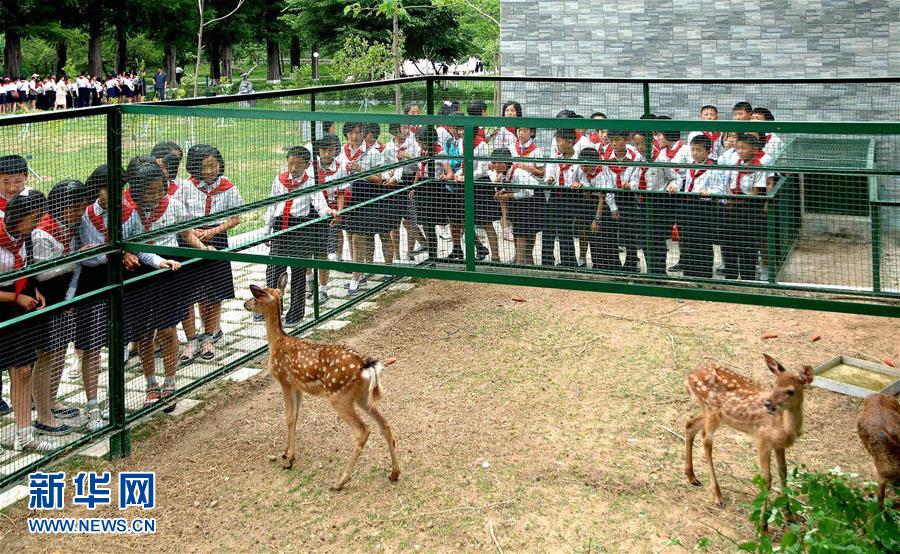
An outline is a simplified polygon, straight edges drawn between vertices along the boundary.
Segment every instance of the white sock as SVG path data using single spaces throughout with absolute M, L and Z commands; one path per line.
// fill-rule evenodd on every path
M 352 290 L 357 290 L 359 286 L 359 281 L 357 280 L 351 279 L 349 289 Z
M 154 374 L 151 376 L 145 377 L 147 389 L 157 388 L 159 387 L 158 382 Z

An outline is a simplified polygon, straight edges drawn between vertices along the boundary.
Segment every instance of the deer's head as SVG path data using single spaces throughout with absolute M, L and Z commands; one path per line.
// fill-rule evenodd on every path
M 804 387 L 814 381 L 813 369 L 809 366 L 804 366 L 799 374 L 789 372 L 776 360 L 767 354 L 764 354 L 766 364 L 775 377 L 775 381 L 770 394 L 763 404 L 768 412 L 773 414 L 782 411 L 790 410 L 798 406 L 802 403 Z
M 281 311 L 281 302 L 284 296 L 288 278 L 287 273 L 283 273 L 279 279 L 277 284 L 277 288 L 261 287 L 254 285 L 250 285 L 250 290 L 253 297 L 247 300 L 244 304 L 245 309 L 251 312 L 258 313 L 265 315 L 272 310 L 279 315 Z

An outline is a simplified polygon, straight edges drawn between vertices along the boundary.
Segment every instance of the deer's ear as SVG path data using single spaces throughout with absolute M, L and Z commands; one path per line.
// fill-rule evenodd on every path
M 801 376 L 805 381 L 806 385 L 812 383 L 815 377 L 812 366 L 804 365 L 801 371 Z
M 284 272 L 279 278 L 277 283 L 277 287 L 283 296 L 285 292 L 288 281 L 288 273 Z
M 764 354 L 764 358 L 769 369 L 773 374 L 777 375 L 785 372 L 785 368 L 776 360 L 767 354 Z
M 256 299 L 260 300 L 268 298 L 269 294 L 263 289 L 256 285 L 250 285 L 251 292 Z

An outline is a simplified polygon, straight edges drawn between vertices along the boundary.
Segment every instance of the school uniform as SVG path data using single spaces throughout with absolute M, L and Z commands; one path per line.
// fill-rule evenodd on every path
M 318 191 L 278 202 L 268 207 L 266 214 L 266 234 L 276 231 L 282 231 L 306 223 L 331 212 L 325 199 Z M 269 255 L 276 256 L 311 258 L 323 258 L 327 257 L 326 244 L 326 237 L 321 226 L 309 225 L 272 238 Z M 292 267 L 291 272 L 291 302 L 287 317 L 292 320 L 300 320 L 305 316 L 306 270 L 301 267 Z M 315 182 L 311 165 L 302 176 L 294 176 L 287 172 L 280 173 L 272 182 L 271 195 L 274 197 L 294 192 L 300 189 L 313 187 Z M 287 271 L 287 266 L 267 265 L 266 272 L 266 282 L 268 287 L 276 287 L 279 278 Z
M 55 220 L 50 213 L 46 213 L 37 227 L 32 233 L 33 254 L 35 263 L 47 262 L 71 254 L 74 240 L 78 225 L 67 226 Z M 43 295 L 48 307 L 73 297 L 75 290 L 70 288 L 73 278 L 74 265 L 61 265 L 36 275 L 37 286 Z M 56 312 L 49 317 L 46 329 L 46 335 L 39 349 L 48 352 L 57 352 L 64 351 L 69 343 L 74 339 L 74 327 L 75 319 L 72 313 Z
M 44 318 L 36 317 L 16 326 L 14 333 L 10 333 L 0 344 L 0 371 L 15 367 L 29 366 L 37 360 L 36 351 L 44 336 Z M 15 236 L 4 226 L 4 220 L 0 220 L 0 274 L 27 268 L 29 255 L 26 248 L 27 238 Z M 36 282 L 32 276 L 11 281 L 0 281 L 0 290 L 35 297 Z M 15 302 L 0 302 L 0 322 L 8 321 L 28 312 Z
M 179 271 L 165 271 L 132 284 L 126 284 L 123 306 L 126 342 L 139 340 L 152 331 L 174 327 L 187 318 L 190 301 L 181 293 L 192 284 L 185 281 L 196 277 Z M 134 210 L 141 232 L 147 233 L 186 221 L 190 217 L 186 208 L 180 201 L 164 195 L 155 209 L 148 213 L 135 206 Z M 149 273 L 158 269 L 164 260 L 161 256 L 154 254 L 147 254 L 139 257 L 141 264 L 135 271 L 126 272 L 126 279 Z M 149 244 L 174 247 L 180 245 L 175 233 L 154 238 Z M 213 270 L 199 275 L 204 278 L 204 283 L 210 283 L 216 279 Z
M 183 188 L 183 195 L 174 200 L 178 203 L 183 204 L 189 218 L 193 219 L 207 216 L 243 205 L 243 200 L 237 187 L 223 175 L 210 184 L 192 177 Z M 227 261 L 207 260 L 192 264 L 196 268 L 187 272 L 192 277 L 194 302 L 215 303 L 235 297 L 231 263 Z M 223 250 L 229 247 L 227 231 L 215 235 L 209 243 L 218 250 Z M 215 221 L 201 225 L 200 229 L 209 229 L 222 223 L 222 221 Z
M 77 107 L 88 107 L 90 104 L 90 95 L 91 91 L 90 82 L 86 77 L 79 77 L 76 79 L 77 91 Z
M 517 140 L 515 127 L 500 127 L 490 142 L 491 142 L 492 151 L 504 147 L 512 150 L 512 146 Z
M 611 165 L 603 166 L 602 177 L 605 188 L 617 191 L 606 196 L 606 207 L 610 212 L 606 221 L 601 220 L 601 240 L 608 237 L 603 236 L 604 224 L 612 236 L 618 235 L 618 243 L 608 243 L 601 245 L 601 264 L 606 264 L 609 269 L 619 269 L 619 244 L 625 248 L 625 259 L 624 270 L 631 272 L 639 272 L 639 264 L 637 251 L 645 248 L 646 224 L 645 197 L 640 196 L 642 171 L 647 169 L 639 166 Z M 631 146 L 627 144 L 624 156 L 618 157 L 614 148 L 607 148 L 602 160 L 611 162 L 615 161 L 640 162 L 644 161 L 643 157 Z M 613 213 L 618 213 L 619 220 L 612 219 Z M 646 189 L 646 177 L 643 184 Z M 604 212 L 603 219 L 608 216 Z
M 441 160 L 433 160 L 419 161 L 414 181 L 421 184 L 415 190 L 417 213 L 421 223 L 425 230 L 425 235 L 428 239 L 429 260 L 436 260 L 438 240 L 433 236 L 437 225 L 446 225 L 448 221 L 446 209 L 448 192 L 443 181 L 439 181 L 439 175 L 443 170 Z M 435 156 L 444 154 L 440 144 L 435 144 L 431 153 L 427 151 L 419 145 L 419 156 Z
M 765 142 L 763 149 L 765 153 L 774 159 L 776 157 L 780 154 L 784 147 L 784 141 L 774 133 L 769 134 L 766 134 L 764 138 Z
M 674 193 L 649 195 L 646 202 L 652 209 L 652 223 L 648 264 L 648 272 L 666 276 L 667 240 L 671 238 L 673 225 L 677 223 L 680 206 L 680 200 Z M 681 189 L 683 178 L 683 170 L 670 168 L 655 168 L 648 171 L 648 189 L 665 191 L 669 185 L 673 185 L 677 190 Z M 672 146 L 660 148 L 656 153 L 654 161 L 658 163 L 689 163 L 690 156 L 689 147 L 680 139 Z
M 765 171 L 749 171 L 738 170 L 730 172 L 728 190 L 735 198 L 728 199 L 724 211 L 724 238 L 722 242 L 722 250 L 725 266 L 725 278 L 730 279 L 756 279 L 755 271 L 760 242 L 765 233 L 765 203 L 764 198 L 770 173 Z M 771 157 L 760 149 L 756 156 L 749 163 L 739 159 L 735 165 L 756 167 L 771 165 Z M 760 195 L 760 199 L 747 199 L 755 192 Z
M 619 214 L 614 192 L 592 191 L 583 191 L 585 202 L 585 208 L 582 213 L 580 221 L 576 223 L 576 229 L 582 237 L 586 235 L 590 249 L 593 269 L 609 271 L 616 271 L 621 270 L 621 263 L 619 259 L 618 238 L 621 224 L 631 224 L 626 220 L 613 220 L 612 213 Z M 610 189 L 610 172 L 604 166 L 598 166 L 589 174 L 579 167 L 578 180 L 586 187 Z M 600 202 L 604 203 L 600 210 L 599 231 L 595 232 L 591 229 L 591 224 L 597 216 L 597 207 Z M 626 194 L 622 198 L 627 201 L 631 200 L 630 195 Z M 614 179 L 619 177 L 612 173 Z M 637 253 L 631 253 L 636 258 Z M 623 241 L 626 237 L 623 232 Z M 632 178 L 630 173 L 628 179 Z
M 126 77 L 121 80 L 121 88 L 126 98 L 133 98 L 135 95 L 135 85 L 133 80 Z
M 386 217 L 393 208 L 390 204 L 395 199 L 392 197 L 385 200 L 379 200 L 355 209 L 348 213 L 349 217 L 348 223 L 350 231 L 355 234 L 374 235 L 387 233 L 391 230 L 390 219 Z M 351 187 L 351 202 L 356 205 L 375 199 L 391 190 L 381 184 L 370 181 L 373 177 L 381 178 L 380 173 L 352 182 Z M 361 155 L 356 153 L 361 172 L 377 168 L 383 165 L 383 152 L 386 146 L 376 142 L 370 145 L 364 142 L 360 145 Z M 349 164 L 351 160 L 349 144 L 342 149 L 342 154 Z
M 681 197 L 682 201 L 682 215 L 679 227 L 679 237 L 681 257 L 680 261 L 685 277 L 694 277 L 711 278 L 713 265 L 713 243 L 717 241 L 721 231 L 721 211 L 718 199 L 704 198 L 699 195 L 705 192 L 712 194 L 725 194 L 726 188 L 724 173 L 715 169 L 717 165 L 714 159 L 708 158 L 702 165 L 711 167 L 702 169 L 687 169 Z M 693 159 L 689 162 L 693 165 L 701 165 Z
M 578 157 L 581 151 L 585 148 L 591 148 L 599 151 L 598 145 L 594 143 L 590 140 L 590 135 L 583 134 L 580 130 L 577 133 L 577 139 L 573 147 L 575 151 L 575 156 Z
M 383 220 L 383 228 L 391 230 L 399 229 L 401 220 L 408 215 L 410 198 L 408 194 L 396 194 L 381 203 L 385 204 L 381 212 Z M 399 145 L 392 139 L 384 147 L 381 153 L 383 166 L 397 164 L 401 157 L 405 158 L 414 157 L 416 150 L 410 147 L 408 140 Z M 415 165 L 406 165 L 382 172 L 383 183 L 393 178 L 396 183 L 395 188 L 401 188 L 410 184 L 414 178 L 415 172 Z M 386 193 L 392 189 L 384 188 Z
M 584 203 L 582 193 L 571 186 L 577 182 L 578 167 L 576 158 L 564 158 L 560 152 L 556 155 L 561 161 L 547 166 L 545 181 L 554 185 L 554 189 L 548 189 L 544 196 L 546 202 L 544 223 L 542 227 L 542 252 L 541 265 L 553 267 L 554 263 L 554 241 L 558 237 L 560 246 L 560 265 L 564 267 L 577 267 L 575 255 L 573 226 L 575 215 Z
M 532 241 L 536 240 L 536 236 L 544 227 L 544 223 L 546 207 L 546 198 L 543 188 L 536 193 L 533 187 L 512 187 L 505 192 L 513 192 L 513 197 L 508 206 L 508 219 L 513 227 L 513 232 L 516 237 L 527 237 Z M 516 185 L 530 185 L 534 187 L 538 186 L 542 183 L 535 176 L 520 168 L 514 168 L 509 183 Z M 503 184 L 498 184 L 498 189 L 504 190 Z M 535 157 L 542 157 L 538 153 Z
M 500 219 L 499 204 L 494 197 L 495 188 L 487 183 L 492 180 L 489 176 L 492 172 L 489 161 L 476 161 L 473 172 L 474 186 L 474 201 L 476 226 L 488 225 Z M 450 221 L 464 222 L 466 217 L 465 206 L 465 185 L 464 180 L 447 184 L 455 189 L 454 200 L 455 218 Z M 474 148 L 473 153 L 475 157 L 485 158 L 490 156 L 490 151 L 483 135 L 476 134 L 473 142 Z M 453 175 L 458 179 L 464 179 L 465 165 L 463 161 Z M 462 149 L 462 139 L 458 139 L 457 144 Z
M 318 187 L 347 176 L 346 168 L 335 158 L 328 166 L 322 167 L 321 158 L 317 160 L 316 174 Z M 336 253 L 339 258 L 342 254 L 337 252 L 338 236 L 346 226 L 344 219 L 347 215 L 342 215 L 340 224 L 334 227 L 328 222 L 321 222 L 314 225 L 320 228 L 315 231 L 327 237 L 326 249 L 330 253 Z M 323 189 L 320 193 L 331 210 L 338 210 L 338 195 L 343 196 L 345 207 L 349 206 L 351 196 L 350 183 L 345 183 Z
M 117 79 L 111 78 L 106 81 L 105 83 L 107 94 L 108 99 L 116 99 L 119 95 L 119 84 Z
M 79 305 L 76 309 L 74 342 L 76 349 L 87 351 L 97 351 L 107 345 L 107 328 L 108 316 L 107 299 L 99 298 Z M 95 202 L 87 207 L 81 219 L 76 240 L 76 248 L 91 244 L 100 245 L 108 243 L 108 211 L 100 207 L 99 202 Z M 75 295 L 83 295 L 108 285 L 108 270 L 106 255 L 83 260 L 80 265 L 75 286 Z M 123 201 L 122 206 L 122 232 L 125 239 L 140 233 L 142 229 L 138 215 L 131 204 Z M 149 254 L 139 253 L 138 257 L 148 266 L 152 258 Z M 125 279 L 133 276 L 126 273 Z

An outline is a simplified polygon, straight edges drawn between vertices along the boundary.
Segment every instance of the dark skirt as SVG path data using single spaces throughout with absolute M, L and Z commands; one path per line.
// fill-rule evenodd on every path
M 514 199 L 509 202 L 508 219 L 513 227 L 513 232 L 515 237 L 527 237 L 534 240 L 536 234 L 542 230 L 544 225 L 545 210 L 546 204 L 543 191 L 536 191 L 535 195 L 530 198 L 518 199 Z
M 327 254 L 328 219 L 286 233 L 277 237 L 272 238 L 271 242 L 270 255 L 303 258 L 325 258 Z M 308 217 L 290 217 L 287 221 L 289 228 L 316 219 L 317 215 L 312 211 Z
M 14 332 L 7 328 L 2 331 L 3 339 L 0 343 L 0 371 L 14 367 L 29 366 L 37 360 L 36 352 L 45 335 L 46 317 L 38 316 L 16 326 Z M 8 321 L 26 313 L 18 304 L 11 302 L 0 302 L 0 322 Z M 27 284 L 22 293 L 26 295 L 34 297 L 35 291 L 33 279 L 29 279 Z M 14 292 L 14 285 L 0 288 L 3 292 Z
M 495 199 L 495 185 L 491 182 L 480 181 L 475 183 L 475 189 L 474 193 L 475 201 L 475 225 L 480 226 L 489 225 L 501 218 L 500 202 Z M 463 222 L 465 217 L 464 200 L 463 201 Z
M 39 350 L 50 352 L 64 351 L 70 342 L 74 341 L 75 326 L 75 320 L 72 313 L 66 313 L 67 311 L 56 311 L 48 316 L 47 323 L 44 328 L 45 334 L 42 341 L 38 346 Z M 42 282 L 38 281 L 37 286 L 44 297 L 48 307 L 64 301 L 72 278 L 72 271 Z
M 187 303 L 178 294 L 180 279 L 179 273 L 167 270 L 153 276 L 125 286 L 123 307 L 124 315 L 124 333 L 126 342 L 138 340 L 155 330 L 174 327 L 187 317 Z M 157 270 L 143 265 L 133 272 L 126 272 L 126 279 L 142 276 Z
M 207 260 L 192 264 L 200 267 L 194 271 L 198 273 L 191 276 L 195 283 L 182 283 L 185 288 L 196 286 L 197 296 L 196 302 L 207 303 L 215 303 L 235 297 L 232 267 L 229 261 Z M 215 235 L 210 243 L 218 250 L 223 250 L 229 247 L 227 232 Z
M 76 323 L 74 340 L 76 348 L 85 351 L 97 351 L 107 345 L 108 308 L 108 300 L 104 297 L 98 297 L 84 302 L 76 308 L 75 319 Z M 105 286 L 108 282 L 108 268 L 106 264 L 102 264 L 95 266 L 82 266 L 76 294 L 82 295 Z
M 367 235 L 383 234 L 390 231 L 391 227 L 387 226 L 389 219 L 388 215 L 394 208 L 392 204 L 394 197 L 378 200 L 367 205 L 353 209 L 347 213 L 348 221 L 348 229 L 351 233 Z M 367 181 L 355 181 L 352 185 L 351 204 L 357 206 L 363 203 L 375 199 L 391 190 Z

